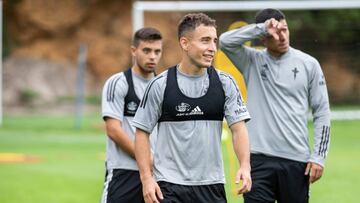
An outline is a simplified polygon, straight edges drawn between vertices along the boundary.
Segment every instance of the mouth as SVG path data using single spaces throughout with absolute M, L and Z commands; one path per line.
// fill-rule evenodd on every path
M 279 48 L 283 49 L 288 48 L 289 45 L 286 43 L 284 44 L 279 44 Z
M 206 60 L 211 61 L 213 60 L 214 56 L 210 54 L 204 54 L 203 56 Z
M 155 68 L 156 67 L 156 63 L 146 63 L 146 66 L 150 68 Z

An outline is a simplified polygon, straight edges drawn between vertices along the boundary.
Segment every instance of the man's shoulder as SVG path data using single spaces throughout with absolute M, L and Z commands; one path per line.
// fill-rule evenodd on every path
M 158 88 L 156 89 L 164 87 L 166 84 L 168 70 L 166 70 L 162 72 L 156 76 L 152 79 L 151 80 L 148 84 L 148 89 L 153 88 Z
M 230 76 L 232 75 L 228 73 L 221 70 L 215 68 L 216 71 L 221 81 L 229 81 L 234 80 L 232 76 Z
M 114 101 L 115 95 L 120 98 L 125 97 L 126 94 L 128 90 L 128 85 L 125 76 L 123 72 L 119 72 L 119 73 L 114 74 L 107 79 L 104 85 L 103 90 L 103 99 L 106 99 L 106 101 Z M 106 94 L 106 98 L 105 96 Z
M 214 70 L 215 68 L 217 75 L 218 73 L 219 78 L 225 77 L 229 76 L 229 74 L 221 70 L 214 67 Z
M 318 60 L 314 57 L 309 54 L 297 49 L 293 48 L 291 48 L 292 53 L 293 51 L 293 56 L 302 60 L 306 62 L 313 63 L 318 63 Z
M 150 82 L 151 83 L 155 83 L 160 84 L 166 82 L 168 71 L 169 70 L 166 70 L 162 72 L 154 77 Z
M 124 72 L 119 72 L 117 73 L 116 73 L 110 76 L 106 81 L 106 83 L 112 83 L 116 82 L 120 80 L 124 80 L 125 78 Z
M 224 87 L 224 90 L 227 90 L 229 85 L 236 85 L 236 82 L 232 75 L 226 72 L 216 69 L 216 71 L 219 76 L 219 78 Z

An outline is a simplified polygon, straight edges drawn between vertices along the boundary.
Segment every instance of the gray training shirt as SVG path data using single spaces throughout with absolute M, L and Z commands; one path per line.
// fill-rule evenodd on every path
M 102 94 L 102 114 L 103 118 L 110 117 L 118 120 L 122 122 L 122 127 L 130 139 L 134 140 L 135 129 L 131 124 L 133 117 L 124 116 L 124 100 L 129 88 L 124 74 L 123 72 L 114 75 L 107 80 L 104 86 Z M 117 169 L 138 170 L 138 167 L 136 161 L 120 148 L 116 144 L 113 140 L 108 137 L 107 139 L 106 152 L 106 164 L 108 170 Z M 132 76 L 136 95 L 141 100 L 145 91 L 146 87 L 150 80 L 147 80 L 137 75 L 132 72 Z
M 247 108 L 252 115 L 253 120 L 247 123 L 248 127 L 252 153 L 258 153 L 285 158 L 302 162 L 314 162 L 323 166 L 330 142 L 330 116 L 328 96 L 325 79 L 318 61 L 314 58 L 300 51 L 290 47 L 289 51 L 277 59 L 271 56 L 266 49 L 259 50 L 242 45 L 247 41 L 265 36 L 267 34 L 264 23 L 252 24 L 239 29 L 226 32 L 220 36 L 220 47 L 244 76 L 247 88 L 248 96 Z M 311 152 L 308 139 L 307 115 L 310 106 L 312 110 L 315 131 L 314 136 L 315 145 L 312 154 Z
M 155 143 L 154 166 L 154 175 L 157 181 L 164 181 L 176 184 L 187 185 L 204 185 L 220 183 L 225 183 L 221 146 L 222 121 L 214 120 L 190 120 L 174 122 L 166 121 L 158 123 L 158 129 L 157 142 Z M 167 70 L 150 82 L 145 94 L 144 98 L 147 97 L 145 105 L 139 107 L 133 121 L 134 126 L 147 132 L 151 132 L 157 123 L 162 113 L 162 105 L 167 78 Z M 236 100 L 242 98 L 234 80 L 228 75 L 222 72 L 216 72 L 219 76 L 225 95 L 225 99 L 224 114 L 229 126 L 233 124 L 250 118 L 247 110 L 243 103 Z M 180 72 L 177 69 L 177 81 L 182 93 L 188 97 L 197 98 L 203 96 L 207 92 L 209 85 L 209 80 L 207 72 L 199 76 L 190 76 Z M 202 111 L 195 107 L 195 111 Z

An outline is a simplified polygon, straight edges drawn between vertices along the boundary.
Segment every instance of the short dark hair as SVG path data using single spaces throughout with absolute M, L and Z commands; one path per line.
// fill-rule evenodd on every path
M 267 20 L 273 18 L 279 21 L 283 19 L 285 19 L 285 17 L 284 13 L 277 9 L 267 8 L 268 9 L 264 9 L 257 12 L 255 18 L 256 23 L 263 23 Z
M 192 13 L 184 16 L 180 21 L 178 25 L 178 39 L 180 39 L 187 32 L 195 30 L 197 26 L 203 25 L 208 26 L 212 26 L 216 28 L 216 21 L 205 14 L 203 13 Z
M 140 41 L 147 41 L 162 40 L 162 36 L 160 32 L 157 29 L 149 27 L 144 27 L 146 28 L 142 28 L 136 31 L 133 38 L 132 45 L 136 47 L 138 46 Z

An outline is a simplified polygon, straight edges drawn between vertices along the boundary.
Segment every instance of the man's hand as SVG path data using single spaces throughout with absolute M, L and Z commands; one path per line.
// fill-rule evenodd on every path
M 240 168 L 237 173 L 236 178 L 236 182 L 235 182 L 237 185 L 240 184 L 240 180 L 242 180 L 242 184 L 241 188 L 237 189 L 237 193 L 238 195 L 251 191 L 252 181 L 250 173 L 250 167 L 240 167 Z
M 309 182 L 312 183 L 313 183 L 320 179 L 323 173 L 323 167 L 320 165 L 312 162 L 308 162 L 307 165 L 305 172 L 305 175 L 309 175 Z
M 272 18 L 265 21 L 265 25 L 266 29 L 270 36 L 272 36 L 275 40 L 279 40 L 279 35 L 282 34 L 283 31 L 286 31 L 287 27 L 288 26 L 281 22 L 280 22 L 273 18 Z
M 163 199 L 163 195 L 158 184 L 156 182 L 153 177 L 150 177 L 142 181 L 143 191 L 143 196 L 146 203 L 159 203 L 158 198 L 162 200 Z

